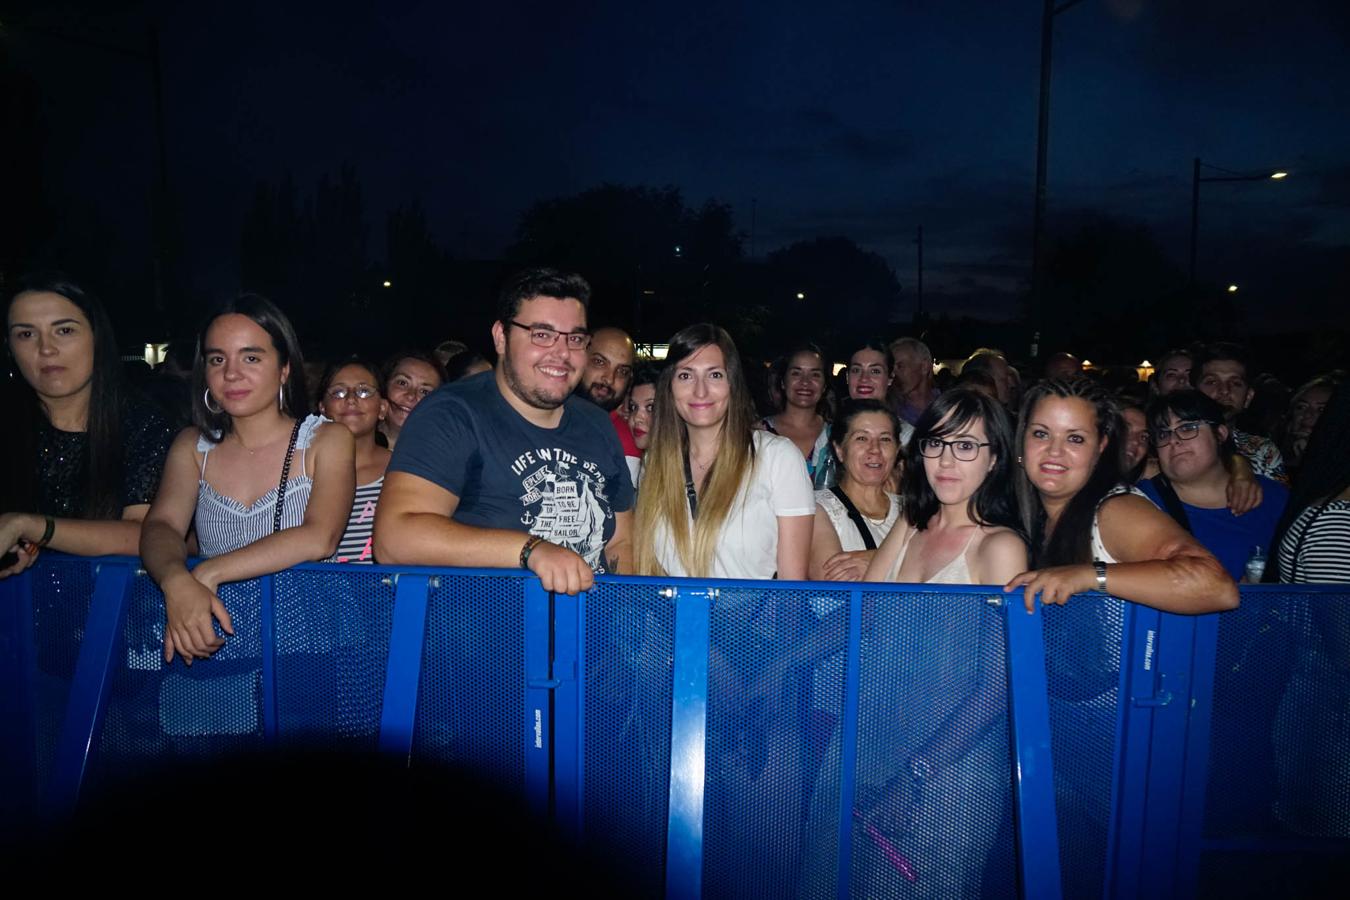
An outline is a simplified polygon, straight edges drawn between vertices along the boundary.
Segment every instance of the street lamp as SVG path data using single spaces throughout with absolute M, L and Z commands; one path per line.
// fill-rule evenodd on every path
M 806 296 L 805 292 L 796 292 L 796 299 L 801 300 L 805 300 Z
M 388 280 L 384 280 L 382 283 L 383 287 L 388 288 L 392 288 L 392 283 Z
M 1189 284 L 1194 287 L 1196 279 L 1196 267 L 1198 236 L 1198 215 L 1201 183 L 1212 182 L 1248 182 L 1273 180 L 1278 181 L 1286 179 L 1289 173 L 1283 170 L 1269 171 L 1253 174 L 1240 173 L 1202 162 L 1197 156 L 1193 162 L 1193 172 L 1189 261 Z M 1223 173 L 1222 175 L 1201 176 L 1201 167 Z M 1236 291 L 1236 285 L 1229 285 L 1229 293 Z
M 1228 293 L 1235 293 L 1239 290 L 1238 285 L 1234 284 L 1230 284 L 1227 288 Z

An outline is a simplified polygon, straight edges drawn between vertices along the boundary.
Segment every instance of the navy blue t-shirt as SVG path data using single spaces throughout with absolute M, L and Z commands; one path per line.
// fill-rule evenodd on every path
M 1227 508 L 1207 509 L 1182 503 L 1194 537 L 1213 554 L 1236 581 L 1245 575 L 1245 565 L 1255 546 L 1259 545 L 1271 561 L 1274 556 L 1270 543 L 1288 500 L 1288 491 L 1284 486 L 1264 476 L 1257 475 L 1263 491 L 1263 501 L 1258 507 L 1240 516 L 1234 516 Z M 1137 485 L 1161 510 L 1167 511 L 1151 479 L 1143 479 Z
M 419 403 L 410 415 L 399 436 L 389 469 L 422 477 L 459 497 L 453 520 L 470 526 L 521 530 L 576 551 L 599 574 L 606 572 L 603 549 L 614 533 L 614 514 L 632 509 L 634 493 L 623 452 L 608 415 L 596 405 L 574 395 L 566 399 L 560 424 L 551 430 L 533 425 L 512 408 L 501 394 L 491 371 L 441 387 Z

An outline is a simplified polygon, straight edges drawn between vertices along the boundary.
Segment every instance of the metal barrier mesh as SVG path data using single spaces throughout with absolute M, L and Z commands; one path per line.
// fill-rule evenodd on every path
M 377 745 L 394 605 L 394 588 L 391 576 L 355 567 L 338 571 L 301 570 L 278 573 L 274 582 L 277 694 L 279 735 L 283 745 L 297 745 L 352 752 L 373 752 Z
M 48 560 L 31 570 L 34 638 L 37 668 L 35 683 L 36 699 L 36 791 L 44 790 L 50 776 L 57 742 L 65 711 L 94 588 L 94 568 L 90 560 L 57 558 Z
M 584 827 L 586 843 L 626 866 L 625 882 L 636 894 L 659 894 L 663 887 L 670 780 L 670 744 L 674 626 L 674 601 L 661 597 L 656 586 L 599 584 L 587 594 L 585 620 Z
M 1050 717 L 1061 870 L 1066 897 L 1099 896 L 1103 890 L 1105 874 L 1120 690 L 1120 650 L 1124 622 L 1125 602 L 1115 598 L 1087 594 L 1074 596 L 1066 605 L 1042 607 Z
M 1205 893 L 1262 891 L 1290 895 L 1324 886 L 1350 870 L 1350 641 L 1350 593 L 1303 594 L 1245 590 L 1240 609 L 1220 615 L 1204 830 L 1207 851 L 1202 855 L 1201 888 Z
M 427 628 L 413 745 L 413 758 L 465 767 L 505 788 L 519 790 L 524 782 L 525 756 L 525 731 L 524 578 L 504 575 L 493 577 L 465 576 L 445 577 L 430 591 Z
M 167 666 L 163 663 L 164 615 L 163 595 L 148 575 L 140 574 L 133 580 L 125 621 L 114 655 L 106 712 L 96 751 L 91 755 L 86 793 L 115 781 L 150 774 L 168 764 L 192 762 L 263 748 L 259 587 L 256 581 L 222 586 L 218 593 L 231 617 L 235 633 L 216 655 L 187 667 L 178 656 Z

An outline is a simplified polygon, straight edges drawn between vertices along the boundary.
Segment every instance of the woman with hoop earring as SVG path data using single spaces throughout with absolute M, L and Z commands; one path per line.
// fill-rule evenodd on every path
M 193 426 L 181 432 L 171 448 L 159 492 L 145 520 L 139 547 L 146 569 L 164 593 L 167 618 L 163 645 L 166 663 L 177 653 L 188 663 L 212 655 L 225 644 L 211 627 L 214 618 L 226 634 L 234 634 L 231 619 L 217 595 L 219 584 L 242 581 L 333 555 L 347 523 L 355 488 L 354 444 L 350 429 L 308 413 L 302 356 L 292 325 L 275 305 L 257 294 L 243 294 L 212 316 L 204 329 L 194 365 Z M 189 572 L 186 564 L 186 534 L 194 523 L 203 561 Z

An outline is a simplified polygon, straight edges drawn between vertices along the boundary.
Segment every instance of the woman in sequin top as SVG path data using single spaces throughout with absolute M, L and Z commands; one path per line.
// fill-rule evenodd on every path
M 225 644 L 212 628 L 213 617 L 227 635 L 233 633 L 230 617 L 216 593 L 220 584 L 248 580 L 304 562 L 329 558 L 336 550 L 352 505 L 356 477 L 352 433 L 345 427 L 308 413 L 301 354 L 294 331 L 282 312 L 267 299 L 247 293 L 230 302 L 206 323 L 194 366 L 194 424 L 177 437 L 169 454 L 160 491 L 146 518 L 140 548 L 145 568 L 163 591 L 166 605 L 165 660 L 178 652 L 186 662 L 210 656 Z M 190 571 L 186 566 L 186 535 L 194 520 L 204 560 Z
M 164 418 L 150 401 L 129 394 L 122 380 L 117 344 L 108 318 L 99 300 L 63 274 L 26 277 L 7 307 L 6 348 L 17 376 L 9 378 L 11 396 L 4 406 L 14 427 L 0 444 L 0 530 L 0 579 L 32 565 L 40 545 L 79 555 L 135 554 L 142 523 L 156 490 L 172 434 Z

